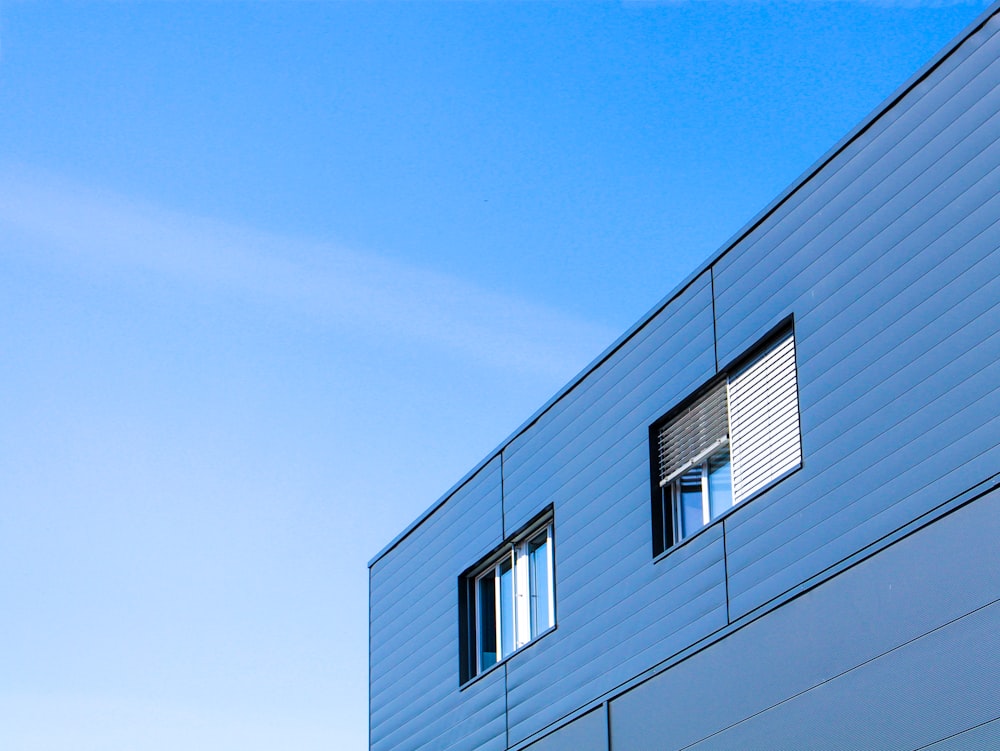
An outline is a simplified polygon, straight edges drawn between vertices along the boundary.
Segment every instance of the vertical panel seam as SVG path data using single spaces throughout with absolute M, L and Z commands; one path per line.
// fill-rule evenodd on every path
M 510 748 L 509 721 L 509 697 L 508 674 L 508 664 L 504 663 L 504 688 L 505 710 L 505 748 Z
M 606 737 L 607 751 L 612 751 L 612 742 L 611 719 L 610 699 L 604 701 L 606 732 Z
M 500 467 L 501 515 L 501 539 L 506 539 L 506 520 L 505 503 L 504 480 L 504 455 L 505 451 L 501 450 L 499 455 L 500 457 Z
M 716 307 L 714 283 L 714 263 L 709 267 L 710 275 L 710 289 L 712 309 L 713 337 L 713 348 L 715 363 L 715 371 L 717 374 L 719 370 L 718 357 L 718 341 L 716 315 Z
M 372 646 L 372 581 L 373 571 L 369 567 L 368 592 L 368 648 L 368 669 L 369 678 L 368 681 L 368 709 L 369 713 L 368 728 L 368 748 L 372 749 L 372 677 L 373 673 Z
M 724 566 L 724 577 L 725 599 L 726 607 L 727 625 L 732 623 L 730 612 L 730 602 L 728 580 L 729 580 L 728 571 L 728 556 L 726 538 L 726 525 L 727 519 L 722 519 L 723 562 Z

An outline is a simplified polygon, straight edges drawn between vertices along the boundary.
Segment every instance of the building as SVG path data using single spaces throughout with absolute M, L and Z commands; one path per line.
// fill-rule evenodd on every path
M 705 264 L 370 562 L 370 749 L 453 749 L 624 751 L 651 749 L 1000 749 L 1000 32 L 1000 5 L 993 6 Z

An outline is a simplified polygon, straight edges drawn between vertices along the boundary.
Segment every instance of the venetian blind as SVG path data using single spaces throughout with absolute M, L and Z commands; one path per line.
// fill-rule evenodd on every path
M 663 486 L 692 466 L 702 461 L 728 441 L 728 433 L 726 384 L 723 380 L 694 403 L 659 429 L 658 444 L 660 485 Z
M 739 502 L 801 464 L 801 444 L 798 407 L 794 339 L 791 333 L 770 347 L 729 379 L 729 408 L 734 504 Z

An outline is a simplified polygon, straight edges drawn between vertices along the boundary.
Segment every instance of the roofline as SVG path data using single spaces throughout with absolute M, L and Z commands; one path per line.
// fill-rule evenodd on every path
M 974 34 L 978 33 L 989 20 L 1000 11 L 1000 0 L 995 0 L 991 5 L 871 112 L 856 126 L 828 150 L 773 200 L 760 211 L 632 326 L 554 395 L 482 460 L 375 555 L 368 563 L 369 569 L 402 541 L 517 438 L 535 423 L 557 402 L 569 393 L 682 293 L 699 277 L 757 228 L 793 195 L 897 104 L 918 84 L 926 78 Z

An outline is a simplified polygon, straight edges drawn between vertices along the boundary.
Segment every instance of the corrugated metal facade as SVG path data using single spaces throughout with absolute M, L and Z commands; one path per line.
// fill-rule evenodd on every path
M 610 736 L 615 749 L 799 747 L 808 725 L 830 742 L 814 748 L 917 748 L 961 732 L 973 744 L 998 735 L 1000 670 L 993 634 L 1000 633 L 999 493 L 986 494 L 1000 465 L 1000 20 L 990 14 L 976 27 L 715 259 L 371 564 L 370 727 L 372 749 L 607 749 Z M 660 470 L 651 467 L 650 427 L 791 317 L 794 324 L 803 466 L 654 561 L 651 547 L 650 492 Z M 458 582 L 462 573 L 548 505 L 554 506 L 557 628 L 460 688 Z M 960 693 L 927 715 L 934 680 L 953 680 Z M 863 700 L 878 695 L 891 715 L 872 717 Z M 857 721 L 815 726 L 816 717 L 852 714 Z

